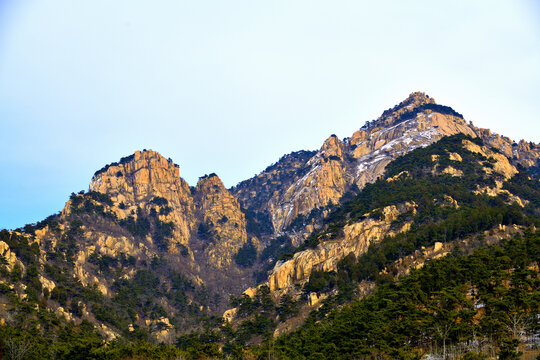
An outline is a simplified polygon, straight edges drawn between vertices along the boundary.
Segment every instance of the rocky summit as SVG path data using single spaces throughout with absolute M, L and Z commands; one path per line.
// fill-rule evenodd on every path
M 73 194 L 59 213 L 20 229 L 0 231 L 0 334 L 9 341 L 0 340 L 0 353 L 25 348 L 31 333 L 36 336 L 32 347 L 46 352 L 45 358 L 73 358 L 82 349 L 96 358 L 136 358 L 171 358 L 178 356 L 201 358 L 228 356 L 236 358 L 313 358 L 327 358 L 331 351 L 323 346 L 327 338 L 320 338 L 318 349 L 310 349 L 301 335 L 312 330 L 314 338 L 321 335 L 318 325 L 346 329 L 339 312 L 377 298 L 391 286 L 412 281 L 447 257 L 464 264 L 473 256 L 500 256 L 491 247 L 508 248 L 511 242 L 527 241 L 519 249 L 526 258 L 519 269 L 527 272 L 529 284 L 520 288 L 527 300 L 537 288 L 538 264 L 533 255 L 538 238 L 540 195 L 538 176 L 540 145 L 522 140 L 518 142 L 477 127 L 449 106 L 441 105 L 424 93 L 416 92 L 342 140 L 331 134 L 317 151 L 297 151 L 284 156 L 257 175 L 227 190 L 216 174 L 203 175 L 193 187 L 180 177 L 180 167 L 154 150 L 138 151 L 98 170 L 91 179 L 88 190 Z M 456 286 L 452 299 L 464 299 L 456 309 L 472 309 L 450 323 L 447 334 L 436 320 L 420 330 L 411 324 L 409 338 L 373 353 L 368 345 L 357 339 L 360 358 L 411 358 L 436 352 L 441 343 L 465 349 L 464 332 L 450 333 L 462 322 L 481 323 L 490 313 L 477 311 L 485 307 L 494 312 L 479 290 L 483 285 L 470 279 Z M 526 347 L 525 334 L 535 337 L 532 324 L 538 302 L 520 302 L 516 317 L 501 321 L 511 333 L 491 334 L 484 328 L 492 354 L 505 349 L 504 338 L 515 339 Z M 507 275 L 517 270 L 511 253 L 497 271 Z M 410 307 L 433 314 L 426 303 L 411 303 Z M 385 337 L 362 333 L 363 338 L 375 342 Z M 524 319 L 522 328 L 510 327 L 512 320 Z M 425 299 L 440 295 L 423 288 Z M 498 284 L 513 292 L 513 283 L 509 281 Z M 141 341 L 156 354 L 143 353 Z M 343 352 L 345 358 L 354 352 Z

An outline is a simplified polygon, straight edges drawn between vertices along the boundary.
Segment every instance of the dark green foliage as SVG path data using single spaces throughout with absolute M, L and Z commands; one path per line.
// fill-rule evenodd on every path
M 342 160 L 339 156 L 331 155 L 327 158 L 330 160 L 335 161 L 342 161 Z
M 177 246 L 180 250 L 180 254 L 184 257 L 187 257 L 189 255 L 189 251 L 187 247 L 185 245 L 178 243 L 177 242 Z
M 155 197 L 148 203 L 153 204 L 160 206 L 167 206 L 168 204 L 168 200 L 162 197 L 161 197 L 157 196 L 159 197 Z
M 311 271 L 311 274 L 308 283 L 306 283 L 304 287 L 304 291 L 308 293 L 313 292 L 326 292 L 332 289 L 336 285 L 335 278 L 335 273 L 331 273 L 317 270 Z
M 114 204 L 108 195 L 100 192 L 91 191 L 85 194 L 77 194 L 79 195 L 72 194 L 71 198 L 71 205 L 73 214 L 78 214 L 97 215 L 104 218 L 115 221 L 117 220 L 116 214 L 113 212 L 106 209 L 106 207 L 110 207 Z
M 295 249 L 289 237 L 285 235 L 282 235 L 275 238 L 271 239 L 270 243 L 263 249 L 259 256 L 259 262 L 264 264 L 261 270 L 260 270 L 254 274 L 255 279 L 258 283 L 266 280 L 268 273 L 275 265 L 278 260 L 282 260 L 288 256 L 291 256 Z
M 113 203 L 110 197 L 106 194 L 94 191 L 90 191 L 86 193 L 86 196 L 100 203 L 111 206 L 113 205 Z
M 242 207 L 241 210 L 245 214 L 246 220 L 246 229 L 248 233 L 255 235 L 260 237 L 263 234 L 270 234 L 274 231 L 272 223 L 270 219 L 270 215 L 266 212 L 261 212 L 250 209 L 246 209 Z
M 467 140 L 482 146 L 483 144 L 480 138 L 475 138 L 462 134 L 458 134 L 451 136 L 442 138 L 441 140 L 424 148 L 419 148 L 403 156 L 399 157 L 390 163 L 386 168 L 386 177 L 392 177 L 404 171 L 412 172 L 415 177 L 422 177 L 426 171 L 426 169 L 431 170 L 434 164 L 432 159 L 432 155 L 440 155 L 437 161 L 441 169 L 451 165 L 465 172 L 463 178 L 468 183 L 484 175 L 479 162 L 487 159 L 478 153 L 474 153 L 464 148 L 462 144 L 463 140 Z M 463 161 L 459 162 L 450 160 L 448 154 L 452 152 L 458 153 L 462 157 Z
M 291 239 L 285 235 L 281 235 L 271 240 L 269 245 L 264 248 L 259 257 L 260 261 L 268 261 L 274 265 L 275 261 L 281 258 L 283 254 L 291 253 L 295 249 L 292 245 Z
M 45 332 L 41 334 L 34 332 L 30 333 L 29 329 L 10 326 L 0 327 L 0 348 L 7 359 L 80 360 L 118 360 L 133 359 L 148 360 L 153 359 L 158 360 L 172 360 L 190 355 L 172 346 L 154 345 L 145 341 L 131 342 L 126 342 L 122 340 L 117 340 L 110 342 L 105 342 L 93 329 L 92 325 L 84 320 L 80 325 L 76 326 L 70 324 L 59 327 L 57 333 L 53 334 Z
M 95 252 L 88 257 L 88 262 L 89 262 L 97 266 L 101 272 L 112 270 L 118 266 L 118 259 L 114 257 L 106 255 L 101 255 Z
M 249 239 L 238 251 L 234 257 L 235 261 L 239 266 L 244 267 L 251 267 L 255 262 L 257 258 L 257 251 L 251 239 Z
M 518 208 L 500 205 L 496 207 L 482 207 L 471 209 L 461 208 L 447 215 L 445 219 L 437 223 L 429 222 L 414 226 L 406 233 L 399 234 L 394 237 L 385 237 L 379 244 L 370 246 L 367 253 L 361 257 L 358 262 L 351 270 L 354 279 L 358 281 L 365 279 L 374 279 L 376 274 L 386 266 L 401 256 L 406 255 L 423 246 L 431 246 L 437 241 L 450 241 L 490 229 L 499 224 L 508 225 L 514 224 L 527 225 L 528 221 L 521 213 Z
M 260 314 L 256 314 L 253 318 L 243 321 L 236 332 L 235 336 L 237 343 L 241 344 L 245 344 L 250 339 L 255 336 L 261 336 L 265 340 L 271 339 L 274 328 L 275 330 L 276 324 L 273 319 L 267 316 Z
M 383 212 L 382 213 L 381 209 L 375 209 L 377 210 L 373 210 L 370 214 L 370 217 L 376 220 L 380 221 L 385 219 Z
M 301 244 L 291 253 L 285 254 L 281 257 L 281 260 L 286 260 L 293 257 L 293 253 L 301 251 L 311 248 L 315 248 L 319 243 L 319 238 L 321 234 L 314 232 Z M 341 228 L 339 225 L 330 224 L 327 229 L 336 235 L 341 232 Z
M 19 264 L 16 263 L 13 267 L 13 268 L 10 274 L 10 279 L 13 283 L 17 283 L 22 280 L 22 270 Z
M 94 173 L 94 177 L 108 170 L 108 168 L 112 166 L 116 166 L 127 163 L 133 160 L 134 158 L 134 154 L 121 158 L 119 162 L 114 162 L 110 164 L 106 165 L 102 168 Z
M 161 207 L 159 211 L 159 215 L 165 215 L 165 216 L 169 214 L 172 210 L 172 208 L 168 206 L 165 206 Z
M 521 166 L 518 166 L 519 173 L 514 176 L 510 181 L 505 182 L 503 188 L 509 191 L 513 194 L 530 201 L 526 208 L 530 213 L 534 213 L 534 209 L 538 209 L 540 206 L 540 188 L 538 185 L 538 179 L 533 178 L 531 172 Z
M 111 305 L 97 305 L 98 315 L 95 308 L 93 313 L 107 323 L 111 324 L 120 329 L 127 330 L 128 324 L 135 321 L 136 314 L 139 313 L 149 316 L 153 313 L 159 312 L 158 307 L 155 301 L 164 295 L 160 288 L 160 280 L 151 270 L 138 270 L 132 279 L 128 280 L 124 279 L 120 279 L 115 282 L 112 287 L 115 292 L 113 300 L 115 306 Z
M 173 236 L 174 226 L 174 222 L 164 222 L 156 218 L 154 221 L 155 230 L 154 230 L 152 238 L 160 250 L 165 251 L 169 248 L 169 239 Z
M 411 230 L 393 237 L 384 238 L 379 244 L 370 246 L 366 254 L 357 259 L 352 254 L 341 261 L 337 272 L 329 273 L 314 271 L 304 288 L 306 292 L 328 291 L 338 288 L 338 295 L 329 298 L 314 319 L 322 319 L 336 305 L 352 298 L 355 290 L 355 283 L 365 279 L 376 280 L 381 289 L 393 285 L 392 275 L 380 276 L 380 271 L 398 258 L 411 253 L 422 246 L 430 246 L 436 241 L 444 242 L 459 239 L 491 229 L 499 224 L 506 225 L 515 224 L 527 226 L 537 223 L 539 182 L 531 181 L 525 173 L 510 180 L 505 185 L 526 199 L 531 199 L 531 204 L 524 210 L 518 206 L 508 206 L 503 198 L 495 198 L 471 194 L 478 185 L 492 185 L 492 178 L 487 177 L 482 168 L 487 160 L 462 148 L 462 141 L 467 140 L 479 143 L 480 139 L 472 139 L 462 135 L 445 138 L 426 148 L 416 150 L 387 165 L 387 176 L 394 176 L 405 170 L 409 173 L 392 182 L 380 180 L 373 184 L 368 184 L 363 191 L 348 201 L 329 216 L 325 230 L 311 235 L 297 250 L 314 247 L 321 241 L 339 237 L 344 225 L 364 219 L 364 214 L 376 219 L 382 219 L 384 214 L 379 210 L 388 205 L 412 201 L 417 204 L 417 214 L 403 213 L 392 225 L 396 226 L 405 221 L 415 220 Z M 414 348 L 407 348 L 398 338 L 410 339 L 410 335 L 404 332 L 389 340 L 387 356 L 394 358 L 405 358 L 414 353 Z M 441 169 L 450 165 L 463 171 L 463 176 L 457 181 L 446 175 L 432 175 L 433 164 L 432 155 L 439 155 L 437 161 Z M 449 195 L 459 203 L 460 207 L 443 206 L 437 200 L 442 194 Z M 358 353 L 350 352 L 356 345 L 343 352 L 346 358 L 367 356 L 371 353 L 367 348 Z M 431 341 L 439 342 L 440 346 L 457 339 L 432 335 Z M 448 156 L 448 152 L 457 152 L 462 156 L 463 162 L 452 162 Z M 443 316 L 464 318 L 466 314 L 452 311 Z M 295 358 L 305 358 L 292 351 L 286 355 Z M 304 355 L 316 353 L 325 353 L 311 348 Z M 414 321 L 417 317 L 409 314 L 402 317 Z M 448 277 L 440 284 L 448 284 Z M 430 281 L 420 281 L 424 285 Z M 449 303 L 446 308 L 453 309 Z M 418 344 L 425 340 L 419 338 Z
M 311 359 L 316 352 L 323 359 L 344 359 L 368 357 L 375 354 L 373 349 L 378 349 L 382 358 L 403 359 L 416 358 L 426 345 L 435 344 L 441 351 L 459 343 L 465 344 L 473 339 L 489 339 L 499 346 L 501 358 L 515 359 L 517 355 L 516 349 L 518 342 L 507 339 L 510 331 L 508 324 L 514 314 L 522 314 L 530 319 L 526 328 L 531 333 L 538 324 L 536 315 L 540 309 L 540 300 L 538 270 L 528 266 L 539 260 L 540 234 L 527 231 L 524 238 L 516 238 L 495 246 L 480 249 L 468 257 L 452 256 L 430 262 L 423 269 L 415 271 L 398 283 L 391 282 L 380 285 L 374 294 L 340 310 L 335 310 L 316 321 L 318 317 L 316 313 L 295 333 L 280 337 L 274 344 L 275 351 L 284 358 L 299 359 Z M 469 354 L 467 358 L 479 358 Z
M 294 301 L 289 294 L 284 294 L 279 301 L 279 304 L 276 310 L 279 317 L 280 321 L 283 321 L 287 319 L 297 315 L 299 312 L 299 307 L 300 303 L 298 301 Z
M 210 239 L 213 237 L 214 233 L 212 227 L 213 226 L 209 223 L 207 223 L 201 222 L 198 227 L 198 233 L 197 231 L 198 236 L 204 239 Z
M 150 232 L 150 223 L 148 219 L 144 215 L 141 209 L 139 207 L 137 210 L 137 217 L 136 219 L 131 215 L 124 219 L 119 222 L 121 226 L 125 227 L 133 236 L 138 236 L 142 237 L 146 235 Z
M 299 214 L 289 225 L 286 230 L 289 231 L 299 230 L 303 229 L 306 225 L 310 224 L 316 220 L 321 220 L 323 212 L 326 208 L 315 208 L 307 215 Z
M 276 317 L 278 309 L 275 305 L 270 295 L 270 289 L 266 286 L 262 286 L 258 288 L 253 299 L 245 294 L 238 298 L 232 297 L 230 301 L 231 306 L 238 308 L 237 317 L 244 320 L 239 325 L 237 331 L 230 334 L 230 338 L 237 345 L 245 345 L 248 341 L 254 337 L 259 337 L 266 340 L 270 339 L 276 326 L 274 319 Z M 288 312 L 294 312 L 294 304 L 287 304 Z M 287 312 L 284 307 L 282 311 Z
M 8 231 L 4 229 L 0 231 L 0 241 L 7 243 L 11 250 L 15 252 L 16 256 L 25 263 L 33 264 L 37 263 L 37 257 L 39 254 L 39 247 L 37 243 L 29 244 L 28 239 L 24 236 L 15 234 Z
M 32 264 L 27 267 L 25 276 L 23 280 L 27 287 L 26 291 L 30 301 L 35 302 L 39 301 L 37 295 L 41 293 L 42 289 L 42 285 L 39 279 L 39 274 L 38 269 L 36 264 Z
M 34 234 L 35 230 L 39 230 L 44 228 L 48 225 L 50 230 L 57 232 L 59 231 L 59 227 L 58 220 L 59 216 L 58 214 L 54 214 L 49 216 L 45 219 L 36 223 L 37 224 L 28 224 L 24 226 L 23 231 L 29 234 Z M 76 194 L 72 194 L 73 197 Z
M 395 123 L 401 122 L 412 119 L 416 118 L 418 114 L 427 111 L 425 110 L 430 110 L 441 114 L 455 116 L 463 119 L 463 115 L 450 108 L 452 107 L 436 104 L 427 103 L 429 104 L 424 104 L 416 107 L 402 114 L 396 119 Z
M 62 306 L 66 306 L 68 298 L 68 293 L 66 288 L 59 286 L 57 286 L 52 290 L 50 295 L 50 299 L 56 301 Z
M 179 336 L 176 341 L 176 346 L 181 350 L 185 351 L 188 355 L 188 359 L 198 359 L 212 357 L 220 357 L 221 353 L 219 349 L 219 342 L 221 339 L 220 334 L 207 328 L 204 332 L 200 333 L 195 332 Z
M 215 173 L 209 173 L 211 174 L 206 174 L 200 177 L 199 176 L 199 180 L 206 179 L 214 177 L 217 177 L 217 174 Z
M 517 351 L 517 347 L 519 346 L 520 342 L 518 339 L 507 338 L 503 339 L 500 347 L 499 358 L 501 360 L 520 360 L 522 353 L 521 351 Z

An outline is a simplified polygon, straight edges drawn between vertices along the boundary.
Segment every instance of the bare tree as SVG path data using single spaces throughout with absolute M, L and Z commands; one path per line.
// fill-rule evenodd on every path
M 450 334 L 450 333 L 454 326 L 454 323 L 449 321 L 444 321 L 444 320 L 434 326 L 434 328 L 435 332 L 442 341 L 443 345 L 443 359 L 447 358 L 446 344 L 446 340 L 447 340 Z
M 8 339 L 5 344 L 6 344 L 5 348 L 5 352 L 7 359 L 12 360 L 22 360 L 26 358 L 26 356 L 30 351 L 30 344 L 26 342 L 18 342 L 12 339 Z
M 520 341 L 524 341 L 526 338 L 526 334 L 529 320 L 527 313 L 523 312 L 512 311 L 512 312 L 506 314 L 506 319 L 505 324 L 507 329 L 513 338 L 519 339 Z

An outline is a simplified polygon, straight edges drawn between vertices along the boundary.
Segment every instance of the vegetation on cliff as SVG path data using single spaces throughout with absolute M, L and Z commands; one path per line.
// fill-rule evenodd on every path
M 540 310 L 540 280 L 538 270 L 540 247 L 540 233 L 527 230 L 524 235 L 487 248 L 480 248 L 469 256 L 460 255 L 459 250 L 444 258 L 433 261 L 398 282 L 391 281 L 381 282 L 373 295 L 322 316 L 315 311 L 300 329 L 262 347 L 260 356 L 270 351 L 282 358 L 293 359 L 346 359 L 355 358 L 410 359 L 419 358 L 423 352 L 436 352 L 446 356 L 449 352 L 458 353 L 469 358 L 479 358 L 483 354 L 507 352 L 504 358 L 510 359 L 518 344 L 511 339 L 524 340 L 538 331 L 538 314 Z

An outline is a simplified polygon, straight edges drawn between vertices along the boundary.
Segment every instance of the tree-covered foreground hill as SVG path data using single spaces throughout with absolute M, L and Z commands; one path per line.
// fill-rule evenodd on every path
M 457 251 L 444 258 L 433 261 L 398 282 L 391 281 L 380 285 L 372 295 L 339 309 L 333 310 L 320 320 L 315 312 L 299 330 L 276 340 L 268 350 L 285 359 L 349 359 L 365 358 L 384 359 L 415 359 L 427 352 L 440 354 L 444 358 L 452 353 L 453 358 L 478 359 L 497 354 L 502 358 L 509 359 L 517 358 L 516 348 L 519 343 L 539 335 L 540 283 L 538 264 L 540 257 L 540 232 L 528 229 L 523 235 L 486 248 L 480 248 L 467 257 Z
M 313 313 L 302 327 L 295 332 L 250 348 L 236 349 L 234 358 L 289 359 L 420 359 L 425 352 L 465 359 L 486 359 L 491 355 L 497 355 L 502 359 L 518 359 L 518 345 L 537 336 L 539 329 L 538 316 L 540 309 L 540 282 L 538 264 L 540 257 L 540 232 L 527 229 L 523 235 L 504 241 L 499 244 L 479 249 L 467 256 L 456 251 L 444 258 L 432 261 L 422 268 L 397 282 L 392 281 L 380 284 L 372 295 L 330 312 L 321 318 L 317 312 Z M 46 312 L 39 312 L 33 328 L 0 327 L 0 343 L 5 359 L 173 359 L 226 358 L 232 355 L 220 351 L 220 335 L 209 328 L 196 335 L 182 337 L 175 346 L 157 346 L 142 342 L 130 342 L 119 340 L 106 344 L 99 336 L 85 325 L 61 324 L 54 337 L 50 338 L 39 330 L 38 322 L 48 317 Z

